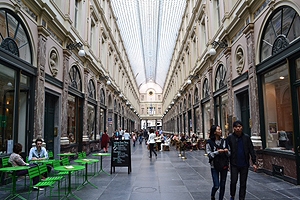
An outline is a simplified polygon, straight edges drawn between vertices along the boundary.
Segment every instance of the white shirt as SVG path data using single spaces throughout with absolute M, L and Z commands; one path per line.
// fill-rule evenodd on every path
M 130 134 L 127 132 L 125 132 L 124 135 L 123 135 L 125 140 L 129 140 L 130 138 Z
M 151 133 L 149 136 L 148 143 L 153 143 L 151 144 L 155 143 L 156 134 L 155 133 Z

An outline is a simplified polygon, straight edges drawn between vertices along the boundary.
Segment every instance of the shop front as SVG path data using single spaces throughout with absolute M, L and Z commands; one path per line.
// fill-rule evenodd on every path
M 34 83 L 35 79 L 36 69 L 32 64 L 33 59 L 31 42 L 29 36 L 29 34 L 23 22 L 15 13 L 8 9 L 0 8 L 0 22 L 1 26 L 0 31 L 1 36 L 0 40 L 0 108 L 1 127 L 0 129 L 0 151 L 2 155 L 12 153 L 13 144 L 17 142 L 21 143 L 23 147 L 23 152 L 26 152 L 30 146 L 30 141 L 32 140 L 33 126 L 33 120 L 35 91 L 35 87 Z
M 300 89 L 300 32 L 299 26 L 300 20 L 299 14 L 292 8 L 288 6 L 282 6 L 275 9 L 266 19 L 260 42 L 259 53 L 260 51 L 260 62 L 256 67 L 258 79 L 258 84 L 260 115 L 260 129 L 261 133 L 263 150 L 257 152 L 259 158 L 263 163 L 263 167 L 266 172 L 280 177 L 294 183 L 300 184 L 300 163 L 299 159 L 300 149 L 300 139 L 299 115 L 300 97 L 299 93 Z

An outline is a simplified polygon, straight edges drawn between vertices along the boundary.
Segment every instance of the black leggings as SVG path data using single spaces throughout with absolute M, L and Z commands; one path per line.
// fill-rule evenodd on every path
M 150 153 L 150 159 L 152 156 L 152 151 L 155 155 L 156 157 L 157 155 L 157 154 L 154 149 L 154 145 L 156 145 L 154 143 L 150 143 L 149 145 Z

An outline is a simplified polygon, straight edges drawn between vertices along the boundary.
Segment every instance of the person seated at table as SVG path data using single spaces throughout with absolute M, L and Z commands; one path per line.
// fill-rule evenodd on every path
M 36 146 L 31 148 L 29 153 L 28 160 L 29 161 L 35 161 L 47 159 L 49 158 L 48 155 L 46 148 L 42 146 L 43 142 L 44 141 L 40 138 L 37 138 L 35 142 Z M 48 173 L 51 171 L 52 167 L 49 165 L 47 165 Z
M 42 146 L 43 142 L 41 138 L 37 138 L 35 142 L 36 146 L 31 148 L 29 153 L 28 160 L 28 161 L 37 160 L 41 160 L 48 159 L 48 154 L 46 148 Z
M 19 143 L 15 143 L 13 147 L 13 152 L 10 156 L 9 161 L 13 167 L 18 166 L 22 166 L 37 167 L 37 165 L 35 164 L 29 164 L 25 162 L 24 161 L 20 154 L 21 154 L 22 150 L 22 145 Z M 28 170 L 20 170 L 16 172 L 17 177 L 18 176 L 23 176 L 27 174 L 28 174 Z M 37 176 L 33 178 L 33 185 L 37 184 L 40 181 L 38 176 Z M 35 187 L 33 188 L 36 189 L 43 190 L 43 188 L 39 188 Z
M 168 135 L 166 139 L 165 139 L 164 143 L 161 143 L 161 150 L 159 151 L 163 151 L 163 147 L 166 146 L 170 146 L 171 139 Z

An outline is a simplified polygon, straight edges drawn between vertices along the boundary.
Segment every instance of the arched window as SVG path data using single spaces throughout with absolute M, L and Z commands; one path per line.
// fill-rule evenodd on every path
M 189 94 L 188 101 L 188 108 L 191 108 L 192 106 L 192 101 L 191 94 Z
M 91 80 L 89 80 L 88 89 L 88 97 L 93 98 L 91 99 L 96 99 L 96 94 L 94 82 Z
M 297 12 L 292 8 L 285 6 L 283 6 L 274 11 L 268 20 L 264 29 L 262 36 L 260 47 L 260 60 L 262 61 L 284 49 L 288 46 L 300 36 L 300 30 L 299 26 L 300 22 L 300 18 Z
M 209 97 L 210 92 L 208 80 L 206 77 L 203 84 L 203 98 Z
M 29 35 L 27 32 L 25 27 L 20 18 L 11 11 L 10 11 L 6 9 L 0 9 L 0 36 L 1 34 L 0 41 L 0 47 L 5 50 L 26 61 L 29 63 L 32 63 L 32 50 L 30 42 Z
M 100 92 L 100 102 L 101 104 L 105 104 L 105 93 L 103 87 Z
M 194 95 L 194 103 L 198 103 L 199 102 L 198 89 L 199 88 L 195 88 Z
M 222 65 L 219 65 L 219 66 L 216 73 L 215 82 L 215 91 L 216 91 L 226 85 L 225 81 L 226 75 L 226 70 L 224 66 L 225 65 L 220 64 Z
M 80 91 L 82 91 L 82 82 L 79 71 L 77 67 L 78 66 L 72 66 L 69 72 L 70 84 L 70 86 Z
M 117 112 L 117 102 L 118 101 L 114 100 L 114 111 Z

